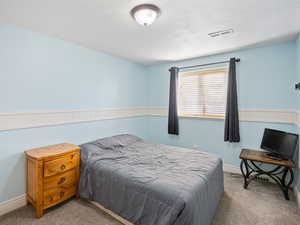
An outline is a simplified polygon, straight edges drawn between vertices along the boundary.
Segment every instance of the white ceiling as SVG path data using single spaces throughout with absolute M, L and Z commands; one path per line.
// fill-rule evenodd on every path
M 300 0 L 151 0 L 147 1 L 141 0 L 0 0 L 0 23 L 14 24 L 38 32 L 80 44 L 87 47 L 119 56 L 144 64 L 151 64 L 160 62 L 178 60 L 223 52 L 261 43 L 275 42 L 293 39 L 300 30 Z M 162 16 L 150 27 L 143 27 L 134 22 L 129 13 L 130 9 L 140 3 L 154 3 L 162 9 Z M 233 28 L 235 32 L 230 35 L 213 38 L 208 37 L 208 33 L 229 28 Z

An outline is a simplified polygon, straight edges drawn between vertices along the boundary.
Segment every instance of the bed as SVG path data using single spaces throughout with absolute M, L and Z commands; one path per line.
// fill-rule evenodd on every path
M 182 148 L 146 142 L 136 136 L 130 135 L 120 135 L 101 139 L 81 145 L 81 174 L 79 188 L 80 196 L 85 199 L 99 203 L 103 207 L 135 225 L 209 225 L 211 224 L 220 200 L 224 191 L 222 160 L 217 156 L 196 150 Z

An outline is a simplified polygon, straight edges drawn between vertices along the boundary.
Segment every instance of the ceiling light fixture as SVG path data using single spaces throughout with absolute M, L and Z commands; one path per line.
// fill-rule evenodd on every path
M 131 15 L 135 21 L 141 25 L 145 26 L 149 26 L 150 25 L 158 18 L 161 13 L 161 11 L 156 5 L 150 4 L 140 4 L 142 5 L 135 6 L 130 12 Z

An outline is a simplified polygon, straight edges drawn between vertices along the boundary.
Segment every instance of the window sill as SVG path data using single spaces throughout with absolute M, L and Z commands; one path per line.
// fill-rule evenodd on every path
M 178 116 L 181 118 L 188 118 L 203 119 L 209 119 L 224 120 L 225 118 L 225 116 L 221 115 L 220 116 L 214 115 L 189 115 L 183 114 Z

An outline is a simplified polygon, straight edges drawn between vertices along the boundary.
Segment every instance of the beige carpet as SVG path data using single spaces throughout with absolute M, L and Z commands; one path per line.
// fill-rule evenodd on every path
M 249 185 L 248 191 L 242 188 L 242 177 L 238 175 L 234 175 L 225 173 L 225 193 L 216 214 L 213 225 L 300 225 L 300 212 L 297 206 L 292 192 L 290 193 L 291 201 L 284 200 L 281 191 L 276 185 L 255 181 Z M 0 224 L 3 225 L 120 225 L 120 223 L 85 201 L 73 199 L 54 208 L 47 210 L 45 215 L 40 219 L 34 219 L 34 210 L 31 206 L 27 206 L 10 213 L 4 216 L 0 217 Z

